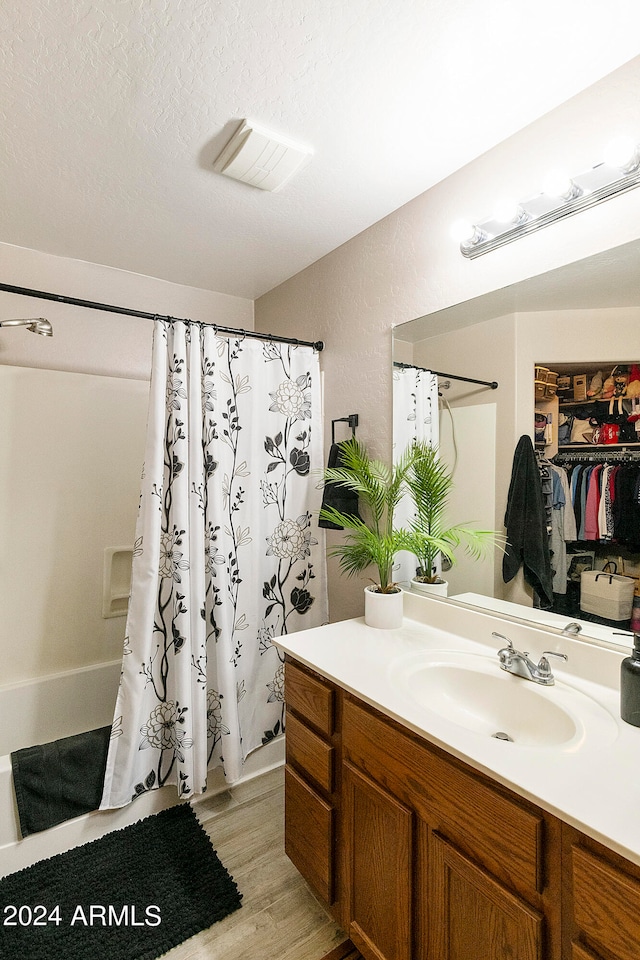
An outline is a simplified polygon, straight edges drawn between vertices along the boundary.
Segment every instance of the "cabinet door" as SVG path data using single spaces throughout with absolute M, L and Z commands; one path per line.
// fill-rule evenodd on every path
M 430 898 L 429 953 L 431 960 L 542 960 L 543 921 L 540 914 L 460 853 L 439 835 L 433 833 L 429 845 Z
M 285 766 L 285 852 L 303 876 L 327 905 L 333 904 L 334 896 L 334 864 L 333 860 L 334 832 L 333 810 L 291 767 Z
M 571 960 L 601 960 L 603 959 L 590 951 L 586 949 L 578 943 L 574 941 L 571 945 Z
M 411 950 L 413 816 L 411 811 L 349 764 L 345 764 L 344 784 L 346 845 L 349 902 L 348 907 L 349 937 L 367 960 L 411 960 Z
M 574 845 L 571 851 L 573 914 L 573 922 L 589 951 L 620 960 L 637 960 L 640 956 L 640 928 L 638 922 L 640 907 L 640 881 L 615 865 L 581 846 Z

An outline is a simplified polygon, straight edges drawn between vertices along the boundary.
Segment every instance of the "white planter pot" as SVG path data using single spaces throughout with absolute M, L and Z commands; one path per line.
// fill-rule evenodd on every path
M 401 590 L 396 593 L 385 594 L 376 592 L 374 587 L 368 586 L 364 589 L 365 599 L 365 622 L 368 626 L 385 629 L 395 629 L 402 626 L 403 616 L 403 594 Z
M 434 596 L 440 596 L 447 597 L 448 593 L 448 581 L 443 581 L 440 583 L 428 583 L 412 579 L 411 582 L 411 588 L 412 592 Z

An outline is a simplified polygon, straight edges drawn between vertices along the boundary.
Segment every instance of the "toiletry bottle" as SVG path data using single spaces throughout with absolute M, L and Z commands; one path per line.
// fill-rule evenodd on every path
M 630 657 L 625 658 L 621 665 L 620 710 L 622 719 L 628 723 L 640 727 L 640 633 L 634 633 L 633 638 L 634 647 Z

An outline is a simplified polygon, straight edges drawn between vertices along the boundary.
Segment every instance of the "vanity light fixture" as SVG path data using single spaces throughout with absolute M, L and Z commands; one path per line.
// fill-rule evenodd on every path
M 452 228 L 452 235 L 460 244 L 461 253 L 468 259 L 472 259 L 583 210 L 640 185 L 640 144 L 628 138 L 619 138 L 608 145 L 604 152 L 604 160 L 590 169 L 572 177 L 561 171 L 555 171 L 548 176 L 540 193 L 521 201 L 503 201 L 491 216 L 476 223 L 457 221 Z

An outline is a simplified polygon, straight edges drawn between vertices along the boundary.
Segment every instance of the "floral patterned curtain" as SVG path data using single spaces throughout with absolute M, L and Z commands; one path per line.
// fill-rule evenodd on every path
M 425 441 L 435 447 L 439 442 L 438 391 L 438 377 L 430 371 L 411 366 L 401 367 L 393 367 L 393 442 L 394 458 L 396 453 L 401 454 L 412 440 Z M 404 551 L 398 554 L 394 568 L 394 580 L 406 586 L 415 573 L 416 561 L 412 555 Z M 396 513 L 396 524 L 405 525 L 409 517 L 410 504 L 406 498 L 400 504 Z
M 284 731 L 283 657 L 272 643 L 274 637 L 327 621 L 326 577 L 323 532 L 311 518 L 320 505 L 321 491 L 311 477 L 322 465 L 319 359 L 311 348 L 217 336 L 213 325 L 155 320 L 149 419 L 121 680 L 117 698 L 101 808 L 121 807 L 144 792 L 172 782 L 183 799 L 206 789 L 207 769 L 221 764 L 228 783 L 239 779 L 247 754 Z

